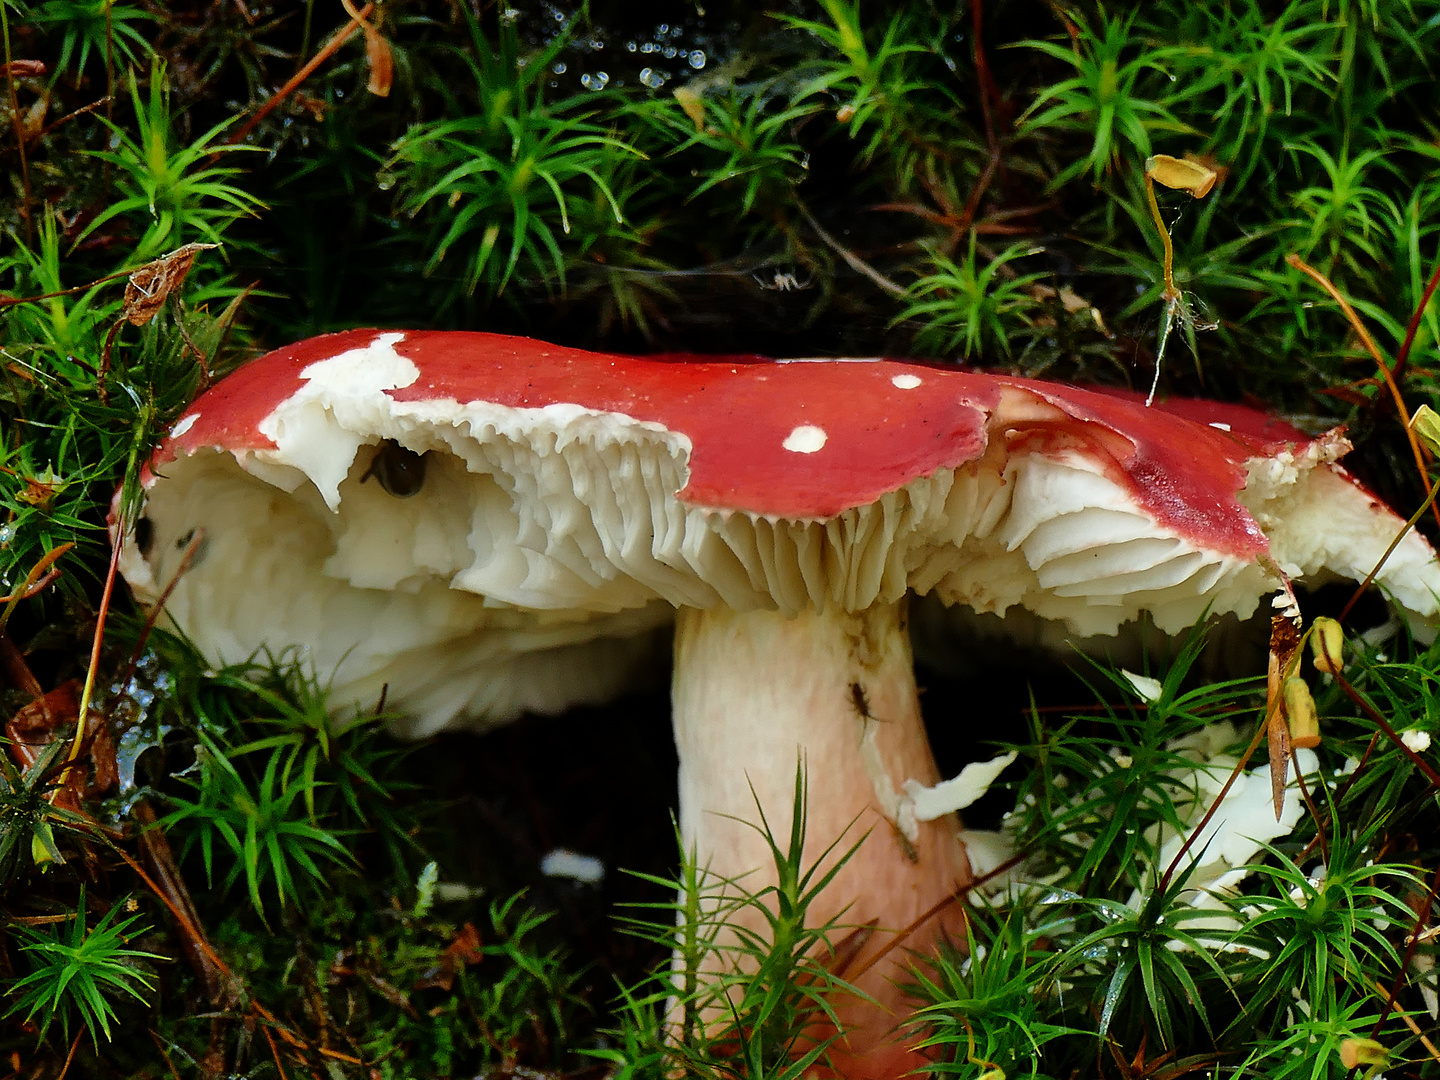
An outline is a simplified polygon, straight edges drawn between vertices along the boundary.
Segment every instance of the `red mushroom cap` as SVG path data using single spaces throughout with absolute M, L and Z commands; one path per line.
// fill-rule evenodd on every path
M 1138 505 L 1207 549 L 1247 558 L 1265 551 L 1264 535 L 1234 495 L 1245 484 L 1244 462 L 1288 444 L 1300 448 L 1311 441 L 1295 428 L 1242 407 L 1178 402 L 1149 410 L 1137 399 L 1050 383 L 884 360 L 836 362 L 774 362 L 755 358 L 662 360 L 592 353 L 510 336 L 480 333 L 422 331 L 408 333 L 393 348 L 419 371 L 412 383 L 385 391 L 397 403 L 444 399 L 530 409 L 565 404 L 622 415 L 686 436 L 690 443 L 688 482 L 677 497 L 690 505 L 792 519 L 825 518 L 869 503 L 915 479 L 974 460 L 987 445 L 986 425 L 1008 387 L 1058 407 L 1068 420 L 1019 423 L 1027 449 L 1048 455 L 1075 447 L 1103 459 L 1109 478 L 1126 485 Z M 272 352 L 227 377 L 192 406 L 156 460 L 209 447 L 237 450 L 273 448 L 275 442 L 260 431 L 262 421 L 304 384 L 307 366 L 371 344 L 379 331 L 356 330 L 314 338 Z M 1228 431 L 1198 416 L 1227 416 Z
M 1331 463 L 1348 447 L 1335 433 L 1318 439 L 1246 407 L 1174 400 L 1147 409 L 1138 396 L 889 360 L 772 362 L 753 357 L 649 358 L 599 354 L 489 333 L 351 331 L 302 341 L 247 364 L 194 402 L 153 458 L 152 492 L 166 472 L 194 477 L 232 454 L 257 514 L 291 491 L 326 599 L 278 598 L 298 611 L 289 626 L 250 612 L 241 632 L 217 625 L 214 648 L 232 661 L 285 632 L 308 642 L 332 603 L 348 641 L 325 641 L 315 663 L 365 668 L 366 688 L 461 629 L 460 607 L 545 612 L 534 626 L 512 618 L 504 630 L 520 649 L 545 649 L 658 625 L 667 606 L 772 608 L 788 615 L 816 605 L 858 610 L 911 589 L 998 614 L 1017 604 L 1082 635 L 1107 634 L 1147 610 L 1162 630 L 1182 630 L 1208 608 L 1248 616 L 1275 580 L 1256 558 L 1266 554 L 1293 576 L 1325 570 L 1357 580 L 1365 576 L 1402 523 Z M 413 525 L 426 494 L 397 516 L 364 481 L 377 446 L 388 441 L 417 454 L 430 450 L 465 507 L 441 512 L 450 539 L 436 540 L 440 518 Z M 390 661 L 357 647 L 362 609 L 379 611 L 373 590 L 461 592 L 443 629 L 428 623 Z M 1413 616 L 1433 617 L 1440 580 L 1429 546 L 1412 534 L 1378 580 Z M 153 597 L 173 570 L 175 540 L 205 525 L 204 511 L 170 485 L 163 489 L 170 540 L 151 565 L 130 554 L 126 576 Z M 427 727 L 490 710 L 469 690 L 426 705 Z M 183 582 L 170 606 L 204 620 L 215 597 L 232 602 L 217 584 L 202 603 Z M 232 548 L 272 542 L 273 529 L 231 521 Z M 565 507 L 536 509 L 521 503 L 539 490 L 558 481 Z M 379 572 L 359 518 L 383 527 Z M 392 626 L 409 601 L 397 596 L 384 611 Z M 596 620 L 647 610 L 643 619 Z M 618 462 L 625 479 L 601 475 Z

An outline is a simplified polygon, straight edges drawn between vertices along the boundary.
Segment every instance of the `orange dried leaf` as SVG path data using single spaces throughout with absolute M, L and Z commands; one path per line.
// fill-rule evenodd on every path
M 1291 745 L 1288 727 L 1277 711 L 1272 711 L 1267 722 L 1267 738 L 1272 789 L 1272 797 L 1276 821 L 1281 821 Z
M 388 43 L 378 30 L 367 24 L 365 28 L 366 53 L 369 72 L 366 90 L 377 96 L 388 97 L 392 88 L 394 65 L 392 52 Z
M 179 289 L 199 252 L 215 248 L 215 244 L 191 243 L 178 248 L 155 260 L 142 266 L 129 275 L 124 295 L 122 316 L 134 326 L 142 326 L 152 320 L 172 293 Z

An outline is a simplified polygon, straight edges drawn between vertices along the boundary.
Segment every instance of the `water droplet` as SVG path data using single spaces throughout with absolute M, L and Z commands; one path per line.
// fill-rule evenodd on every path
M 565 19 L 565 13 L 559 10 L 554 10 L 552 13 L 552 18 L 558 22 L 563 22 Z
M 650 42 L 645 42 L 639 46 L 639 51 L 644 54 L 648 54 L 653 52 L 656 50 L 656 46 Z
M 707 58 L 704 52 L 700 50 L 690 52 L 687 59 L 691 67 L 696 70 L 703 69 L 706 63 Z
M 668 24 L 658 24 L 656 31 L 656 36 L 663 36 L 669 33 L 670 28 Z
M 500 17 L 503 24 L 513 24 L 520 16 L 521 12 L 515 8 L 506 7 L 501 13 Z
M 383 171 L 377 174 L 376 181 L 379 190 L 386 191 L 390 190 L 395 186 L 397 179 L 394 173 L 387 171 Z
M 555 75 L 564 74 L 567 70 L 567 64 L 563 61 L 558 61 L 553 66 L 552 70 Z
M 581 82 L 582 86 L 589 90 L 596 91 L 604 89 L 609 81 L 609 75 L 605 72 L 601 71 L 593 74 L 587 73 L 581 77 Z
M 666 80 L 666 76 L 662 73 L 647 67 L 640 72 L 639 79 L 642 84 L 652 89 L 657 89 L 661 87 Z
M 13 524 L 7 523 L 0 526 L 0 546 L 8 545 L 13 539 L 15 535 L 15 529 Z
M 662 55 L 667 59 L 673 59 L 677 56 L 678 52 L 677 48 L 672 45 L 666 45 L 662 51 Z
M 636 52 L 638 47 L 636 42 L 632 41 L 627 41 L 625 44 L 626 51 L 632 53 Z

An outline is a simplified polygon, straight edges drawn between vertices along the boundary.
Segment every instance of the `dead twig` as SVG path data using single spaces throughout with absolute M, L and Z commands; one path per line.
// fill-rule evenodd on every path
M 851 268 L 869 279 L 884 291 L 898 297 L 905 295 L 906 290 L 880 273 L 834 239 L 819 223 L 803 203 L 798 203 L 799 209 L 807 222 L 824 243 L 833 249 Z
M 313 72 L 342 46 L 364 23 L 364 19 L 373 11 L 374 3 L 367 3 L 346 25 L 333 35 L 327 43 L 250 118 L 226 140 L 226 145 L 235 145 L 244 141 L 265 118 L 295 90 L 306 81 Z
M 1292 253 L 1286 257 L 1287 264 L 1310 276 L 1337 303 L 1367 351 L 1375 362 L 1395 405 L 1398 417 L 1409 442 L 1423 489 L 1427 498 L 1432 496 L 1432 488 L 1424 455 L 1417 438 L 1409 425 L 1409 413 L 1391 368 L 1385 361 L 1373 338 L 1348 301 L 1326 276 Z M 1440 525 L 1440 507 L 1432 505 L 1437 525 Z

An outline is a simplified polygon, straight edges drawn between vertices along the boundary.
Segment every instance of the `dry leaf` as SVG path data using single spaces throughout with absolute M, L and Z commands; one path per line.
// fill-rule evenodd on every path
M 674 97 L 685 113 L 695 125 L 697 132 L 703 132 L 705 118 L 703 101 L 700 94 L 688 86 L 679 86 L 673 92 Z
M 368 91 L 376 96 L 387 97 L 391 89 L 393 78 L 393 58 L 389 44 L 379 32 L 367 25 L 365 31 L 367 60 L 369 67 Z
M 375 26 L 365 20 L 362 14 L 353 5 L 350 0 L 342 0 L 342 5 L 353 21 L 360 26 L 365 36 L 366 52 L 369 75 L 366 89 L 377 96 L 388 97 L 392 86 L 394 65 L 391 48 Z
M 135 326 L 145 325 L 157 314 L 165 301 L 183 282 L 199 252 L 215 248 L 216 244 L 192 243 L 183 246 L 135 270 L 128 279 L 124 295 L 122 316 Z
M 1194 159 L 1180 159 L 1166 154 L 1158 154 L 1147 158 L 1145 165 L 1146 175 L 1167 188 L 1186 191 L 1196 198 L 1202 198 L 1209 192 L 1220 177 L 1218 170 Z
M 415 990 L 438 988 L 447 991 L 452 989 L 457 974 L 466 966 L 480 963 L 484 956 L 481 937 L 477 928 L 467 921 L 441 956 L 439 965 L 425 972 L 415 984 Z

